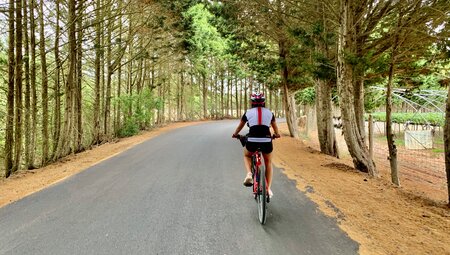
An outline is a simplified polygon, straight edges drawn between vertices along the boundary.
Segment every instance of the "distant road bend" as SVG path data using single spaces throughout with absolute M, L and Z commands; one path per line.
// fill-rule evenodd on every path
M 231 136 L 237 121 L 218 121 L 178 129 L 149 140 L 57 184 L 0 209 L 0 254 L 284 254 L 346 254 L 358 254 L 358 245 L 339 229 L 335 221 L 324 216 L 304 194 L 296 189 L 295 183 L 282 174 L 280 169 L 275 169 L 273 189 L 275 195 L 269 205 L 267 223 L 263 226 L 258 223 L 256 204 L 248 189 L 241 184 L 245 174 L 242 157 L 242 146 Z

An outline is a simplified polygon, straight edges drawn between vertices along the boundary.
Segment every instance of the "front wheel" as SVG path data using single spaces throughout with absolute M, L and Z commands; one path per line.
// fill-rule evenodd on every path
M 266 198 L 267 194 L 266 183 L 265 172 L 265 168 L 262 164 L 262 166 L 260 166 L 258 186 L 257 198 L 258 208 L 258 212 L 259 220 L 261 224 L 265 224 L 266 220 Z

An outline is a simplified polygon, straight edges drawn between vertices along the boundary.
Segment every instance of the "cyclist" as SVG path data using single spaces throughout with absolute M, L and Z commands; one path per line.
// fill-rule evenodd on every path
M 244 148 L 244 161 L 247 172 L 247 174 L 244 180 L 244 185 L 248 187 L 253 185 L 251 170 L 251 156 L 259 147 L 263 155 L 266 169 L 266 176 L 269 193 L 269 197 L 273 197 L 273 193 L 271 189 L 272 177 L 272 165 L 271 160 L 273 148 L 272 142 L 272 138 L 270 130 L 270 126 L 272 126 L 274 133 L 274 137 L 278 138 L 280 137 L 274 114 L 269 109 L 265 108 L 265 99 L 264 94 L 256 92 L 251 94 L 251 108 L 247 110 L 245 114 L 243 115 L 239 124 L 232 136 L 235 139 L 246 123 L 248 123 L 249 128 L 249 132 L 246 144 Z

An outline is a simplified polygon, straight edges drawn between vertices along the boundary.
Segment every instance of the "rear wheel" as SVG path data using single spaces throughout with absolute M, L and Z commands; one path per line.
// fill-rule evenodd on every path
M 266 220 L 266 198 L 267 194 L 266 183 L 265 172 L 265 168 L 262 164 L 262 166 L 260 166 L 258 186 L 257 198 L 258 208 L 258 212 L 259 220 L 261 224 L 265 224 Z

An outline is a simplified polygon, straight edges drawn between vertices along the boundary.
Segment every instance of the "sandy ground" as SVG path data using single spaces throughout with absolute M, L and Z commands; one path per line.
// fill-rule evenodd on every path
M 321 154 L 301 141 L 287 136 L 288 132 L 285 124 L 279 124 L 283 137 L 275 141 L 275 149 L 274 162 L 289 178 L 296 180 L 298 189 L 304 192 L 318 205 L 320 210 L 329 216 L 335 218 L 339 225 L 351 238 L 360 243 L 360 254 L 450 254 L 450 211 L 444 203 L 425 198 L 422 193 L 416 194 L 409 190 L 395 187 L 383 178 L 374 179 L 354 170 L 347 160 L 340 160 Z M 62 180 L 135 145 L 169 130 L 197 123 L 175 123 L 162 128 L 146 132 L 134 137 L 122 139 L 117 142 L 99 146 L 93 149 L 67 158 L 44 168 L 31 171 L 22 171 L 7 179 L 0 179 L 0 207 Z

